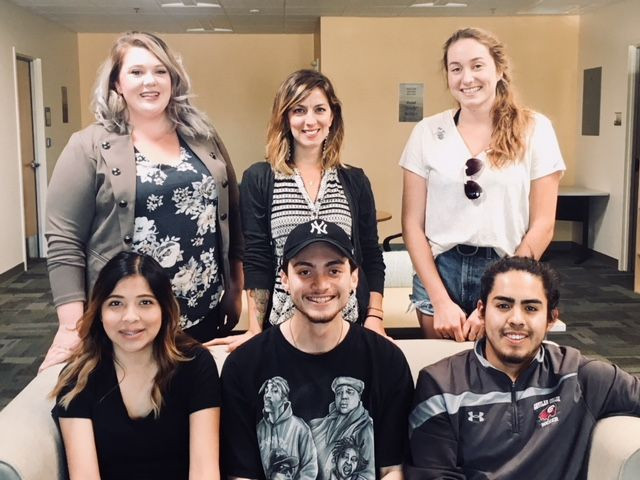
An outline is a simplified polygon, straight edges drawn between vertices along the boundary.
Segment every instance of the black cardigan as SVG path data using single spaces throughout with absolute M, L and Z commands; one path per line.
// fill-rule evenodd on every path
M 272 199 L 274 184 L 274 174 L 270 165 L 264 161 L 253 164 L 245 171 L 240 186 L 240 203 L 245 247 L 243 267 L 244 271 L 244 288 L 274 290 L 276 259 L 270 223 Z M 383 293 L 384 287 L 385 267 L 378 239 L 375 203 L 370 183 L 363 170 L 355 167 L 338 167 L 338 177 L 346 196 L 351 211 L 352 225 L 351 239 L 354 243 L 356 260 L 360 266 L 357 294 L 359 309 L 359 322 L 363 324 L 366 314 L 370 291 Z

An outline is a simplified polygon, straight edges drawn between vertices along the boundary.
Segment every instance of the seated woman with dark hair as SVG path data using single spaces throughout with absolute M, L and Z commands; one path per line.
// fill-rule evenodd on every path
M 57 400 L 52 412 L 59 424 L 67 457 L 70 479 L 120 479 L 125 478 L 218 479 L 220 475 L 218 455 L 220 405 L 219 378 L 213 356 L 179 329 L 179 308 L 169 279 L 160 265 L 150 257 L 130 252 L 121 252 L 109 261 L 99 273 L 87 309 L 79 322 L 80 343 L 62 372 L 51 394 Z

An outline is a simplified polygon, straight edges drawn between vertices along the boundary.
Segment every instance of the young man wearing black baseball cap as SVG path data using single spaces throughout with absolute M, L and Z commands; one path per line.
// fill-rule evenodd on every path
M 334 463 L 331 453 L 340 440 L 349 436 L 365 454 L 361 461 L 367 465 L 358 474 L 367 479 L 400 477 L 406 442 L 406 420 L 412 397 L 413 385 L 408 365 L 401 351 L 384 337 L 343 320 L 342 311 L 358 281 L 357 266 L 350 238 L 338 225 L 322 220 L 314 220 L 297 226 L 290 234 L 283 251 L 282 283 L 289 292 L 296 309 L 291 319 L 258 335 L 229 356 L 223 367 L 222 460 L 224 474 L 232 477 L 263 478 L 267 472 L 272 451 L 279 449 L 298 459 L 294 478 L 303 478 L 329 480 Z M 263 384 L 275 377 L 286 380 L 288 397 L 283 413 L 277 417 L 265 414 L 265 408 L 279 395 L 278 391 L 259 393 Z M 341 379 L 340 394 L 345 398 L 337 398 L 336 379 Z

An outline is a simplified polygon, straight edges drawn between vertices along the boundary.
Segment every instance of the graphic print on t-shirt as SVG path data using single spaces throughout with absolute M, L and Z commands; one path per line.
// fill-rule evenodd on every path
M 330 385 L 335 399 L 329 405 L 327 415 L 308 422 L 294 415 L 289 398 L 290 389 L 287 380 L 277 375 L 265 381 L 258 391 L 263 399 L 263 417 L 257 424 L 257 436 L 263 468 L 268 480 L 296 480 L 309 479 L 332 480 L 375 480 L 374 439 L 373 422 L 368 412 L 362 405 L 361 396 L 365 386 L 363 381 L 352 377 L 343 376 L 335 377 Z

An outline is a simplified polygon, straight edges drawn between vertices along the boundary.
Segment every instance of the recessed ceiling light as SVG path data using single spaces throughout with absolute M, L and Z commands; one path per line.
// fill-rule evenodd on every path
M 580 14 L 580 8 L 578 5 L 554 6 L 536 5 L 529 9 L 517 12 L 518 15 L 563 15 Z
M 206 29 L 202 27 L 194 27 L 192 28 L 187 28 L 186 32 L 191 33 L 228 33 L 233 32 L 233 30 L 229 28 L 220 28 Z
M 468 6 L 466 3 L 452 2 L 443 3 L 431 2 L 421 3 L 412 4 L 411 7 L 424 8 L 464 8 Z
M 167 3 L 161 4 L 162 7 L 173 8 L 220 8 L 220 5 L 216 3 L 206 2 L 195 2 L 195 4 L 186 4 L 182 2 L 173 2 L 171 3 Z

